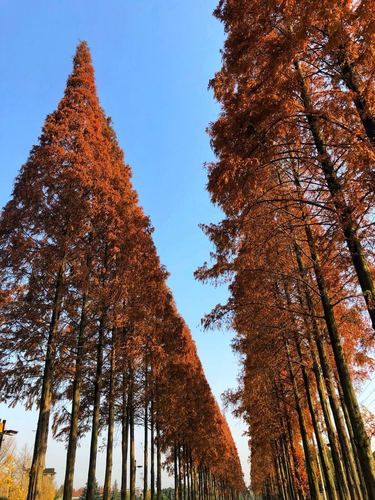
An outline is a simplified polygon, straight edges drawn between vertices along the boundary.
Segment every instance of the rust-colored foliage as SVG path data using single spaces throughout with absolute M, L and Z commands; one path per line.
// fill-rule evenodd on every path
M 130 487 L 131 499 L 135 494 L 134 425 L 142 423 L 150 443 L 150 451 L 145 438 L 144 488 L 148 488 L 147 461 L 151 457 L 151 490 L 155 490 L 155 460 L 157 496 L 161 494 L 161 452 L 165 458 L 165 466 L 176 471 L 176 486 L 192 498 L 199 490 L 209 490 L 221 495 L 233 495 L 244 488 L 241 468 L 236 449 L 227 425 L 213 397 L 203 372 L 190 331 L 177 312 L 166 284 L 167 273 L 159 260 L 152 238 L 152 227 L 140 206 L 131 182 L 131 168 L 126 165 L 114 131 L 97 98 L 90 53 L 86 43 L 82 41 L 78 46 L 64 95 L 55 111 L 47 117 L 38 144 L 32 150 L 16 181 L 12 197 L 3 211 L 0 223 L 1 327 L 0 341 L 1 357 L 0 398 L 9 405 L 23 403 L 29 408 L 35 405 L 40 408 L 28 495 L 29 500 L 40 498 L 50 418 L 52 412 L 54 437 L 67 440 L 68 445 L 64 489 L 64 500 L 72 497 L 75 458 L 78 439 L 89 431 L 91 438 L 87 495 L 90 499 L 94 491 L 99 432 L 107 431 L 107 455 L 103 498 L 109 500 L 112 478 L 114 426 L 122 427 L 122 495 Z
M 213 202 L 222 208 L 226 217 L 219 223 L 202 226 L 215 246 L 212 265 L 206 264 L 196 272 L 199 279 L 229 282 L 230 296 L 227 304 L 217 306 L 204 320 L 204 325 L 223 324 L 235 328 L 234 349 L 241 354 L 242 364 L 239 390 L 226 395 L 249 425 L 252 485 L 255 492 L 266 497 L 301 498 L 309 488 L 311 498 L 320 498 L 323 487 L 328 498 L 363 498 L 375 496 L 375 468 L 364 420 L 352 382 L 368 377 L 374 366 L 370 353 L 374 346 L 375 308 L 374 267 L 373 263 L 374 149 L 374 12 L 369 2 L 303 1 L 280 2 L 276 1 L 222 0 L 214 13 L 224 24 L 226 34 L 222 67 L 210 83 L 216 98 L 222 106 L 220 116 L 210 127 L 211 141 L 217 160 L 208 166 L 208 188 Z M 331 449 L 332 462 L 326 451 L 328 443 Z

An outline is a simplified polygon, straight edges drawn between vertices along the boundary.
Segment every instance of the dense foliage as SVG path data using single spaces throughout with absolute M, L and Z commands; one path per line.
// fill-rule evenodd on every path
M 223 22 L 226 34 L 222 67 L 210 84 L 221 107 L 221 115 L 210 127 L 211 142 L 218 160 L 208 166 L 208 188 L 213 202 L 219 205 L 225 214 L 221 223 L 203 226 L 215 247 L 212 264 L 207 264 L 197 271 L 198 279 L 229 283 L 230 297 L 226 304 L 217 306 L 205 319 L 205 325 L 226 324 L 234 328 L 236 335 L 233 345 L 242 358 L 240 388 L 225 395 L 248 424 L 251 453 L 251 474 L 253 490 L 262 498 L 311 498 L 348 499 L 375 498 L 375 466 L 369 437 L 368 414 L 359 404 L 354 385 L 367 377 L 375 367 L 371 355 L 375 338 L 374 233 L 375 142 L 374 49 L 374 11 L 372 1 L 340 1 L 221 0 L 214 14 Z
M 38 143 L 32 150 L 16 181 L 11 199 L 3 210 L 0 222 L 0 273 L 2 285 L 0 299 L 1 328 L 0 333 L 0 398 L 9 405 L 24 403 L 28 409 L 37 405 L 39 413 L 27 500 L 42 499 L 42 481 L 51 419 L 54 436 L 67 441 L 66 469 L 63 499 L 68 500 L 72 497 L 75 460 L 78 440 L 87 433 L 91 433 L 88 477 L 85 498 L 95 499 L 98 436 L 105 431 L 107 435 L 105 481 L 102 499 L 109 500 L 111 494 L 114 430 L 116 425 L 121 426 L 122 446 L 121 499 L 125 498 L 129 487 L 131 500 L 135 497 L 134 425 L 143 425 L 145 434 L 143 471 L 145 499 L 150 484 L 152 498 L 161 498 L 161 467 L 165 467 L 175 474 L 175 489 L 180 496 L 206 498 L 213 493 L 223 496 L 234 495 L 243 489 L 242 471 L 232 437 L 207 383 L 190 331 L 178 313 L 166 284 L 167 273 L 160 263 L 152 238 L 152 228 L 138 203 L 137 196 L 131 184 L 131 169 L 125 162 L 110 121 L 99 106 L 89 50 L 84 41 L 78 47 L 64 95 L 57 108 L 46 120 Z

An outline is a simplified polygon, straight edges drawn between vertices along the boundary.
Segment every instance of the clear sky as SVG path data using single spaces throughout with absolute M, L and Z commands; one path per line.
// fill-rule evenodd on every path
M 223 390 L 236 385 L 237 362 L 230 348 L 231 334 L 221 332 L 202 332 L 199 319 L 217 302 L 225 299 L 225 290 L 199 284 L 194 280 L 193 271 L 209 257 L 210 245 L 198 227 L 198 223 L 218 220 L 221 214 L 211 205 L 205 189 L 206 175 L 202 164 L 212 159 L 206 127 L 217 116 L 218 108 L 207 88 L 208 82 L 220 65 L 220 51 L 223 41 L 222 27 L 212 15 L 216 0 L 58 0 L 0 0 L 0 64 L 2 71 L 0 82 L 0 206 L 4 205 L 10 196 L 13 182 L 32 145 L 36 142 L 46 115 L 54 110 L 62 95 L 78 40 L 86 40 L 91 48 L 99 97 L 103 107 L 112 117 L 119 141 L 134 172 L 134 185 L 139 194 L 141 203 L 155 226 L 154 238 L 162 261 L 171 273 L 169 283 L 180 311 L 191 328 L 209 382 L 218 401 Z M 9 426 L 18 430 L 17 446 L 32 445 L 37 414 L 0 406 L 0 418 L 7 418 Z M 50 442 L 46 466 L 57 468 L 57 484 L 62 483 L 65 455 L 63 445 Z M 247 475 L 247 439 L 242 437 L 243 425 L 227 415 Z M 88 441 L 83 439 L 78 455 L 75 486 L 85 484 L 88 458 Z M 101 484 L 104 476 L 104 457 L 102 453 L 98 465 L 98 479 Z M 115 457 L 115 478 L 119 479 L 119 448 Z M 141 450 L 142 441 L 139 435 L 137 450 Z

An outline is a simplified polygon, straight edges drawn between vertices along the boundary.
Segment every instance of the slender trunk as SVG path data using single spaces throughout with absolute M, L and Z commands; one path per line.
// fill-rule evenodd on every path
M 195 500 L 196 498 L 196 477 L 195 468 L 193 463 L 192 454 L 191 450 L 190 449 L 189 459 L 190 463 L 191 479 L 192 500 Z
M 183 466 L 182 471 L 183 469 L 183 500 L 186 500 L 187 487 L 186 482 L 186 470 L 185 451 L 185 445 L 183 445 L 182 450 Z
M 30 472 L 30 477 L 28 491 L 27 500 L 35 500 L 41 498 L 41 486 L 44 468 L 45 468 L 45 459 L 47 448 L 50 412 L 52 404 L 52 392 L 56 352 L 56 342 L 57 338 L 60 314 L 61 314 L 63 289 L 63 278 L 65 266 L 63 261 L 59 268 L 56 281 L 48 339 L 44 369 L 41 396 L 39 406 L 39 414 L 32 461 Z
M 188 500 L 192 499 L 191 498 L 191 493 L 190 474 L 190 462 L 188 456 L 188 449 L 189 448 L 185 447 L 185 458 L 186 468 L 187 486 L 187 496 Z
M 148 499 L 147 498 L 148 482 L 148 403 L 147 399 L 146 399 L 144 411 L 144 455 L 143 478 L 143 496 L 144 500 Z M 145 388 L 147 391 L 147 387 Z M 147 385 L 147 381 L 146 384 Z
M 359 459 L 365 480 L 369 497 L 375 497 L 375 471 L 374 460 L 372 456 L 370 443 L 364 425 L 356 395 L 353 387 L 349 370 L 343 349 L 340 335 L 337 328 L 332 306 L 330 302 L 324 276 L 321 269 L 320 260 L 317 251 L 313 234 L 310 226 L 306 223 L 305 228 L 317 282 L 324 312 L 324 315 L 339 377 L 340 382 L 343 392 L 355 438 L 356 448 Z
M 292 430 L 288 413 L 287 412 L 286 424 L 288 435 L 289 444 L 291 449 L 292 456 L 295 474 L 296 478 L 297 486 L 298 498 L 302 500 L 305 496 L 303 491 L 302 488 L 302 481 L 299 470 L 298 465 L 298 461 L 297 454 L 294 443 L 293 438 Z
M 304 362 L 304 357 L 301 350 L 300 340 L 298 337 L 297 326 L 294 319 L 292 319 L 294 328 L 293 337 L 294 342 L 298 356 L 308 407 L 317 445 L 322 472 L 322 478 L 326 487 L 329 499 L 337 500 L 337 496 L 335 492 L 335 486 L 332 474 L 322 437 L 319 429 L 314 406 L 313 399 L 310 388 L 310 383 Z M 287 284 L 284 283 L 284 293 L 288 307 L 291 307 L 291 300 Z
M 202 491 L 202 498 L 205 499 L 206 499 L 206 492 L 205 475 L 205 467 L 202 466 L 201 469 L 201 473 Z
M 151 500 L 154 500 L 155 496 L 155 434 L 154 429 L 155 425 L 154 418 L 154 404 L 152 399 L 151 401 L 151 413 L 150 417 L 151 423 L 150 421 L 151 427 L 151 475 L 150 479 L 151 487 Z
M 94 387 L 94 403 L 91 434 L 90 453 L 88 474 L 87 487 L 87 500 L 91 500 L 94 499 L 96 479 L 96 466 L 98 443 L 99 427 L 100 405 L 102 382 L 103 360 L 104 339 L 105 327 L 105 313 L 103 313 L 100 321 L 97 346 L 97 360 Z
M 157 500 L 161 500 L 162 491 L 161 476 L 161 450 L 160 433 L 160 429 L 159 424 L 160 423 L 156 422 L 156 437 L 157 459 Z
M 301 213 L 315 276 L 318 287 L 326 324 L 333 352 L 341 387 L 343 391 L 344 399 L 347 406 L 351 424 L 355 440 L 355 447 L 366 484 L 366 487 L 369 497 L 375 496 L 375 466 L 370 444 L 365 428 L 361 414 L 357 398 L 353 387 L 349 370 L 343 349 L 332 306 L 329 297 L 326 282 L 321 268 L 320 259 L 315 242 L 315 237 L 312 231 L 305 209 L 301 203 Z M 321 355 L 323 350 L 319 334 L 316 339 L 319 355 L 322 361 Z M 300 189 L 299 179 L 295 176 L 295 183 L 298 189 Z M 332 397 L 334 392 L 327 385 L 327 388 Z
M 285 482 L 286 483 L 283 473 L 283 469 L 281 463 L 280 457 L 277 454 L 275 461 L 275 466 L 277 481 L 278 486 L 278 490 L 281 494 L 281 496 L 282 500 L 288 500 L 288 498 L 287 491 Z
M 284 493 L 286 500 L 289 498 L 293 498 L 293 493 L 291 484 L 290 479 L 288 476 L 287 464 L 284 456 L 282 450 L 281 443 L 276 441 L 274 446 L 276 451 L 276 461 L 280 470 L 280 474 L 282 489 Z
M 175 496 L 175 500 L 179 499 L 179 488 L 178 469 L 178 461 L 177 446 L 178 445 L 174 444 L 174 486 Z
M 300 397 L 298 388 L 293 371 L 288 343 L 285 339 L 285 344 L 289 368 L 289 373 L 293 389 L 293 391 L 299 423 L 305 457 L 311 500 L 321 499 L 321 497 L 319 489 L 317 476 L 315 471 L 313 454 L 309 443 L 305 420 L 300 403 Z
M 286 468 L 289 486 L 290 494 L 292 499 L 298 499 L 299 495 L 297 490 L 295 480 L 294 473 L 291 461 L 291 457 L 287 445 L 286 437 L 284 435 L 281 440 L 281 446 L 283 459 Z
M 123 392 L 122 415 L 122 465 L 121 488 L 121 500 L 126 500 L 127 492 L 127 487 L 128 467 L 127 465 L 128 451 L 129 421 L 129 417 L 127 396 L 127 392 L 126 375 L 124 371 L 123 376 Z
M 348 476 L 348 483 L 343 470 L 340 453 L 337 445 L 334 428 L 324 388 L 323 380 L 320 374 L 320 372 L 315 355 L 313 361 L 314 365 L 313 369 L 315 374 L 320 402 L 323 413 L 324 420 L 326 428 L 331 451 L 332 459 L 334 467 L 336 479 L 337 490 L 341 499 L 345 500 L 350 497 L 354 500 L 360 499 L 361 497 L 360 492 L 353 488 L 352 482 L 352 478 Z M 310 345 L 311 352 L 315 352 L 315 347 L 311 342 Z
M 336 500 L 337 498 L 333 476 L 326 452 L 326 448 L 321 435 L 318 424 L 312 398 L 309 381 L 304 364 L 303 358 L 299 342 L 295 338 L 295 342 L 301 365 L 302 376 L 309 410 L 317 445 L 323 476 L 323 478 L 327 492 L 328 498 Z
M 332 370 L 329 364 L 321 336 L 319 335 L 315 340 L 327 390 L 330 406 L 336 427 L 341 453 L 352 498 L 356 500 L 362 498 L 367 499 L 367 490 L 364 484 L 362 486 L 359 475 L 360 465 L 356 463 L 355 456 L 356 456 L 354 442 L 352 446 L 349 440 L 343 415 L 340 409 L 340 405 L 335 390 Z
M 148 397 L 147 393 L 148 389 L 147 364 L 147 361 L 146 360 L 145 369 L 145 400 L 144 431 L 144 436 L 143 459 L 143 499 L 145 500 L 147 499 L 148 477 Z
M 130 500 L 135 500 L 135 491 L 136 471 L 135 452 L 134 429 L 135 424 L 134 419 L 134 386 L 133 371 L 131 368 L 130 375 L 130 379 L 129 406 L 129 414 L 130 436 Z
M 63 500 L 71 500 L 73 492 L 74 469 L 78 439 L 78 429 L 81 385 L 83 365 L 83 361 L 85 338 L 85 331 L 87 320 L 86 316 L 87 298 L 86 293 L 84 293 L 82 299 L 81 310 L 81 314 L 78 333 L 76 358 L 74 379 L 73 384 L 72 409 L 70 423 L 69 441 L 67 450 L 66 467 L 63 496 Z
M 365 95 L 361 90 L 361 85 L 360 80 L 355 71 L 354 64 L 351 64 L 342 51 L 339 58 L 339 66 L 342 78 L 347 87 L 352 93 L 353 101 L 367 136 L 371 143 L 375 146 L 375 115 L 373 113 Z
M 367 500 L 369 498 L 367 494 L 367 490 L 366 485 L 361 466 L 359 460 L 358 454 L 355 453 L 356 447 L 355 438 L 352 427 L 349 414 L 346 406 L 342 389 L 339 382 L 336 378 L 337 383 L 336 383 L 340 401 L 340 405 L 342 409 L 347 430 L 348 430 L 351 447 L 353 451 L 353 459 L 357 466 L 359 480 L 362 490 L 363 497 Z M 335 386 L 333 381 L 334 375 L 332 375 L 332 386 Z
M 204 478 L 204 490 L 205 498 L 209 499 L 208 493 L 209 495 L 208 488 L 208 479 L 207 474 L 208 476 L 208 470 L 206 466 L 205 466 L 203 470 Z
M 103 496 L 103 500 L 109 500 L 111 493 L 113 458 L 113 445 L 114 423 L 114 407 L 115 391 L 116 345 L 116 329 L 114 328 L 112 332 L 112 342 L 110 360 L 110 374 L 109 397 L 108 433 L 107 440 L 106 466 L 105 473 L 105 478 Z
M 375 329 L 375 284 L 359 238 L 357 225 L 353 217 L 352 210 L 346 202 L 342 188 L 334 166 L 325 143 L 324 137 L 318 122 L 318 117 L 314 110 L 310 96 L 308 92 L 303 73 L 299 63 L 295 62 L 295 67 L 299 81 L 301 90 L 301 96 L 303 103 L 307 120 L 313 137 L 316 149 L 319 154 L 321 167 L 335 208 L 338 220 L 344 235 L 345 239 L 358 279 L 367 307 L 372 323 L 373 328 Z M 364 474 L 368 476 L 369 488 L 375 490 L 375 486 L 371 486 L 371 482 L 375 484 L 375 472 L 373 467 Z
M 303 289 L 304 293 L 304 297 L 310 322 L 304 315 L 304 319 L 313 367 L 316 382 L 321 406 L 330 446 L 335 473 L 337 489 L 340 497 L 345 500 L 349 497 L 349 489 L 351 497 L 355 500 L 361 498 L 360 492 L 355 483 L 355 477 L 353 477 L 356 471 L 350 471 L 347 479 L 343 469 L 339 450 L 336 439 L 334 427 L 328 405 L 325 388 L 325 383 L 320 370 L 314 340 L 321 343 L 319 328 L 316 320 L 314 304 L 310 290 L 306 283 L 308 279 L 308 274 L 303 263 L 302 258 L 301 251 L 296 243 L 294 248 L 299 271 L 304 285 Z M 322 361 L 320 361 L 324 375 L 327 375 L 326 359 Z M 300 302 L 303 303 L 302 297 L 300 292 Z M 347 453 L 346 448 L 341 452 Z
M 177 449 L 178 467 L 178 486 L 179 496 L 179 500 L 182 500 L 183 498 L 183 494 L 181 476 L 181 445 L 179 444 Z

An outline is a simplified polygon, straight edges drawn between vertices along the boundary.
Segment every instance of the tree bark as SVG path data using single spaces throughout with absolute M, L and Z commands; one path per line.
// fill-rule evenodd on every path
M 345 485 L 345 481 L 340 471 L 341 465 L 339 454 L 335 442 L 335 438 L 330 414 L 325 404 L 324 389 L 323 385 L 326 387 L 329 401 L 335 423 L 340 445 L 342 458 L 345 466 L 348 488 L 353 499 L 360 499 L 363 494 L 367 497 L 366 489 L 362 490 L 362 494 L 357 468 L 354 459 L 353 452 L 350 445 L 342 415 L 340 411 L 339 402 L 335 392 L 334 381 L 332 370 L 328 361 L 322 339 L 323 335 L 320 331 L 316 318 L 315 308 L 310 290 L 306 284 L 309 277 L 302 261 L 301 250 L 296 242 L 294 248 L 300 274 L 303 281 L 305 281 L 304 288 L 304 295 L 307 308 L 309 314 L 315 347 L 312 343 L 313 342 L 307 325 L 307 330 L 311 347 L 311 353 L 317 380 L 317 385 L 321 401 L 324 416 L 331 447 L 332 455 L 337 475 L 338 489 L 341 495 L 346 499 L 348 494 Z M 310 227 L 307 213 L 303 204 L 301 204 L 301 213 L 305 228 L 305 232 L 310 245 L 310 250 L 315 244 L 314 236 Z M 297 172 L 293 169 L 294 182 L 298 191 L 298 195 L 303 203 L 303 195 Z M 321 377 L 316 358 L 316 351 L 317 349 L 320 364 L 324 378 Z M 319 264 L 315 262 L 316 267 Z
M 80 397 L 83 363 L 84 348 L 85 340 L 85 331 L 87 320 L 86 316 L 87 298 L 86 292 L 83 295 L 81 307 L 81 313 L 77 343 L 77 350 L 73 385 L 72 408 L 70 423 L 69 441 L 67 453 L 65 479 L 64 483 L 63 500 L 71 500 L 73 492 L 74 469 L 78 439 L 78 428 L 80 404 Z
M 130 500 L 135 500 L 135 492 L 136 470 L 135 451 L 134 428 L 134 378 L 133 371 L 131 368 L 130 375 L 130 381 L 129 404 L 129 410 L 130 440 Z
M 361 499 L 361 494 L 357 484 L 355 482 L 355 471 L 349 469 L 349 473 L 346 478 L 344 472 L 341 460 L 340 452 L 337 444 L 334 427 L 328 405 L 325 389 L 326 385 L 321 373 L 317 357 L 316 346 L 313 341 L 321 342 L 320 338 L 321 336 L 315 315 L 315 308 L 310 290 L 306 283 L 308 279 L 308 274 L 303 263 L 300 247 L 295 243 L 294 248 L 299 271 L 302 281 L 304 282 L 303 291 L 305 302 L 310 322 L 304 315 L 304 320 L 308 341 L 310 348 L 310 353 L 321 406 L 323 412 L 324 420 L 330 445 L 336 480 L 337 490 L 341 499 L 346 500 L 349 496 L 349 488 L 352 500 Z M 327 376 L 326 358 L 323 361 L 319 360 L 322 366 L 323 374 Z M 342 452 L 343 455 L 351 451 L 344 448 Z M 299 289 L 300 299 L 300 304 L 304 303 Z M 345 455 L 344 464 L 348 458 Z M 342 432 L 341 428 L 336 432 Z
M 150 449 L 151 457 L 151 475 L 150 479 L 151 493 L 151 500 L 154 500 L 155 494 L 155 438 L 154 425 L 155 427 L 154 418 L 154 404 L 152 399 L 151 401 L 150 417 L 151 435 L 151 446 L 150 444 L 151 451 Z
M 156 422 L 156 437 L 157 459 L 157 500 L 161 500 L 162 495 L 161 470 L 161 452 L 160 433 L 160 429 L 159 424 L 160 423 Z
M 324 482 L 326 487 L 328 498 L 335 500 L 338 498 L 336 494 L 334 481 L 331 468 L 328 459 L 325 447 L 319 428 L 317 421 L 310 388 L 308 376 L 304 364 L 304 362 L 300 346 L 298 339 L 295 339 L 295 342 L 301 365 L 302 376 L 309 410 L 315 436 L 317 444 L 321 467 L 322 469 Z
M 293 317 L 293 325 L 294 327 L 293 338 L 298 356 L 308 407 L 317 445 L 322 471 L 322 478 L 326 487 L 328 496 L 329 499 L 336 500 L 337 496 L 335 490 L 335 486 L 330 466 L 328 460 L 324 444 L 320 432 L 317 421 L 311 392 L 309 379 L 307 374 L 301 349 L 300 340 L 298 336 L 297 326 Z M 287 285 L 284 283 L 283 287 L 288 307 L 291 307 L 291 300 Z
M 297 61 L 295 67 L 301 90 L 301 96 L 307 121 L 315 144 L 316 149 L 320 157 L 320 163 L 336 212 L 338 221 L 342 229 L 355 271 L 365 300 L 372 324 L 375 331 L 375 284 L 358 235 L 358 230 L 356 222 L 354 221 L 351 208 L 347 205 L 341 185 L 327 148 L 324 137 L 318 122 L 317 113 L 314 111 L 313 106 L 300 65 Z
M 343 392 L 340 384 L 335 375 L 332 375 L 332 386 L 334 386 L 333 378 L 337 379 L 336 380 L 337 390 L 339 394 L 340 404 L 344 417 L 344 418 L 349 435 L 349 439 L 351 444 L 351 448 L 353 451 L 353 459 L 356 463 L 358 472 L 359 482 L 361 486 L 363 497 L 367 500 L 368 498 L 366 485 L 358 455 L 355 451 L 356 449 L 356 445 L 352 427 L 346 404 L 345 403 Z
M 288 343 L 286 339 L 284 339 L 288 362 L 289 369 L 289 373 L 292 385 L 296 408 L 298 416 L 299 424 L 302 440 L 305 457 L 311 500 L 316 500 L 321 499 L 317 476 L 315 471 L 313 454 L 311 450 L 304 417 L 300 403 L 300 397 L 298 388 L 293 371 Z
M 175 496 L 175 500 L 179 499 L 179 487 L 178 468 L 178 461 L 177 446 L 178 445 L 174 444 L 174 486 Z
M 297 486 L 296 484 L 297 489 L 298 499 L 303 500 L 305 496 L 302 487 L 302 481 L 298 467 L 298 461 L 297 454 L 294 443 L 293 438 L 292 430 L 290 422 L 289 415 L 287 414 L 286 422 L 286 426 L 289 444 L 291 451 L 293 462 L 296 480 Z
M 346 360 L 332 307 L 329 298 L 324 276 L 322 272 L 320 262 L 311 228 L 305 220 L 305 229 L 315 273 L 317 283 L 319 290 L 328 332 L 342 389 L 347 406 L 355 439 L 357 453 L 363 472 L 369 497 L 375 497 L 375 471 L 374 460 L 372 456 L 370 443 L 366 432 L 355 392 L 353 387 L 349 370 Z
M 114 411 L 115 389 L 115 380 L 116 358 L 116 329 L 114 328 L 112 332 L 112 340 L 110 360 L 110 372 L 109 399 L 108 431 L 107 440 L 106 466 L 105 473 L 105 478 L 103 494 L 103 500 L 110 500 L 111 493 L 112 479 L 113 455 L 113 445 L 114 423 Z
M 87 486 L 87 500 L 91 500 L 94 499 L 96 479 L 96 466 L 98 442 L 99 428 L 100 403 L 102 383 L 103 359 L 105 324 L 105 319 L 106 313 L 103 312 L 100 322 L 99 327 L 97 347 L 97 361 L 94 388 L 94 404 L 92 422 L 89 464 Z
M 148 480 L 148 403 L 147 399 L 145 403 L 144 414 L 144 450 L 143 481 L 143 496 L 144 500 L 147 500 Z
M 342 79 L 348 88 L 352 93 L 353 101 L 367 136 L 371 143 L 375 146 L 375 117 L 367 100 L 364 93 L 361 90 L 360 80 L 357 75 L 355 69 L 354 64 L 349 62 L 342 50 L 338 61 Z
M 127 396 L 127 392 L 126 375 L 124 371 L 123 376 L 123 391 L 122 414 L 122 465 L 121 488 L 121 500 L 126 500 L 127 492 L 128 466 L 127 461 L 128 455 L 129 417 Z
M 41 490 L 48 438 L 50 412 L 52 404 L 52 396 L 56 351 L 56 344 L 60 314 L 61 314 L 63 289 L 63 279 L 65 266 L 65 262 L 62 260 L 57 274 L 49 331 L 43 377 L 41 397 L 39 405 L 39 414 L 32 462 L 30 470 L 30 475 L 27 500 L 36 500 L 41 498 Z

